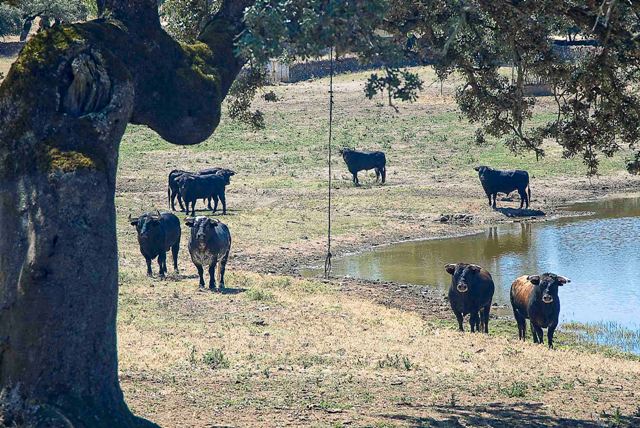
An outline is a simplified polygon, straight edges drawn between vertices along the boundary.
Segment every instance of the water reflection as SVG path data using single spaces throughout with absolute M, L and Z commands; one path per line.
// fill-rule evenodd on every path
M 456 238 L 403 243 L 380 248 L 373 251 L 333 260 L 333 273 L 338 276 L 347 275 L 355 277 L 437 286 L 446 291 L 451 278 L 444 270 L 444 264 L 462 261 L 482 265 L 492 273 L 496 286 L 495 302 L 509 304 L 509 289 L 512 281 L 520 275 L 547 272 L 553 272 L 572 278 L 572 283 L 559 290 L 562 304 L 561 321 L 596 322 L 614 322 L 630 328 L 638 328 L 640 321 L 640 197 L 579 204 L 566 208 L 586 215 L 540 223 L 515 223 L 495 226 L 478 235 Z

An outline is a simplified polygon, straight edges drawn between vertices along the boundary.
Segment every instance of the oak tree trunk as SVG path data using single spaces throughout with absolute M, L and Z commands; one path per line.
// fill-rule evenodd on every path
M 116 334 L 118 269 L 114 196 L 119 145 L 128 122 L 147 124 L 173 144 L 196 144 L 210 135 L 219 123 L 221 103 L 243 63 L 233 55 L 233 40 L 242 27 L 241 16 L 248 1 L 229 1 L 206 27 L 199 42 L 191 46 L 177 44 L 160 28 L 155 0 L 105 0 L 100 2 L 103 20 L 69 26 L 60 25 L 37 35 L 26 45 L 0 88 L 0 423 L 35 426 L 124 427 L 151 424 L 133 416 L 126 405 L 118 381 Z

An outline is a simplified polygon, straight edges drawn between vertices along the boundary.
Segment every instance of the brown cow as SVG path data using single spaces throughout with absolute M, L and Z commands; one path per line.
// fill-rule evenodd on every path
M 553 335 L 558 323 L 560 308 L 560 301 L 558 295 L 558 287 L 570 282 L 567 278 L 551 273 L 545 273 L 541 275 L 521 276 L 514 281 L 511 288 L 510 297 L 519 332 L 519 339 L 526 340 L 526 319 L 530 320 L 534 343 L 543 344 L 543 328 L 547 328 L 548 343 L 549 348 L 553 348 Z

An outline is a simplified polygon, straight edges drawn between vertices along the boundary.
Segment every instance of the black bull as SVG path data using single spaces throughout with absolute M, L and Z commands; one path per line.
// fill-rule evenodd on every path
M 376 174 L 376 181 L 380 180 L 384 184 L 386 180 L 386 158 L 384 153 L 380 151 L 368 152 L 363 152 L 354 150 L 347 148 L 343 148 L 340 152 L 349 170 L 353 177 L 353 183 L 357 186 L 360 184 L 357 176 L 358 171 L 374 169 Z
M 529 182 L 529 175 L 527 171 L 519 170 L 514 170 L 504 171 L 498 170 L 485 166 L 480 166 L 473 168 L 479 173 L 479 177 L 484 190 L 489 200 L 489 205 L 496 209 L 496 201 L 498 193 L 508 194 L 517 189 L 520 196 L 520 210 L 525 203 L 528 210 L 531 196 L 531 192 Z

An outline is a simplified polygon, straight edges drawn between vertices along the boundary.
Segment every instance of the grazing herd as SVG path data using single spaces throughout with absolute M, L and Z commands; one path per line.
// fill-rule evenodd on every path
M 181 211 L 186 211 L 185 224 L 191 231 L 188 248 L 192 260 L 198 272 L 200 291 L 205 289 L 204 270 L 208 270 L 210 291 L 221 291 L 225 288 L 224 277 L 231 246 L 231 234 L 228 227 L 218 220 L 196 215 L 195 206 L 199 199 L 206 200 L 208 209 L 216 213 L 219 201 L 222 205 L 222 215 L 226 214 L 226 199 L 225 190 L 235 172 L 225 168 L 209 168 L 194 173 L 182 170 L 172 170 L 168 177 L 168 203 L 171 210 L 176 211 L 176 198 Z M 547 328 L 548 346 L 553 348 L 553 335 L 558 324 L 560 305 L 557 288 L 570 282 L 567 278 L 550 273 L 539 275 L 521 276 L 512 283 L 510 297 L 514 315 L 518 326 L 519 339 L 526 340 L 526 319 L 530 321 L 534 343 L 544 343 L 543 328 Z M 495 286 L 491 275 L 486 269 L 474 264 L 459 263 L 446 265 L 445 269 L 452 277 L 448 295 L 449 302 L 457 320 L 460 331 L 464 331 L 462 319 L 469 314 L 470 331 L 487 333 Z M 178 273 L 178 257 L 181 235 L 180 221 L 174 213 L 157 211 L 143 214 L 137 218 L 129 218 L 130 224 L 136 228 L 140 250 L 147 263 L 147 275 L 152 276 L 152 260 L 157 257 L 160 277 L 164 278 L 167 274 L 166 255 L 171 249 L 174 271 Z M 496 208 L 497 194 L 517 191 L 520 196 L 520 209 L 524 206 L 528 209 L 531 195 L 528 172 L 522 170 L 502 171 L 486 166 L 477 166 L 479 179 L 492 207 Z M 386 155 L 380 151 L 367 152 L 344 148 L 340 152 L 352 177 L 355 187 L 360 185 L 357 174 L 361 171 L 375 170 L 376 182 L 386 183 Z M 219 271 L 219 278 L 216 282 L 216 267 Z
M 174 212 L 176 198 L 182 211 L 186 211 L 185 225 L 191 229 L 191 235 L 188 246 L 190 255 L 199 275 L 199 290 L 205 290 L 204 268 L 207 268 L 209 275 L 209 290 L 215 291 L 224 289 L 224 276 L 231 245 L 231 235 L 227 226 L 219 221 L 202 216 L 195 217 L 195 205 L 198 199 L 207 200 L 208 208 L 215 214 L 219 200 L 222 204 L 223 210 L 222 215 L 226 214 L 226 201 L 225 190 L 235 172 L 225 168 L 209 168 L 195 173 L 181 170 L 173 170 L 168 175 L 168 205 Z M 179 272 L 177 263 L 181 234 L 180 220 L 173 213 L 156 211 L 143 214 L 137 218 L 130 218 L 130 222 L 136 229 L 141 252 L 147 262 L 147 275 L 152 276 L 151 261 L 157 257 L 160 277 L 164 278 L 167 272 L 166 261 L 166 254 L 171 248 L 175 273 Z M 216 267 L 219 267 L 219 288 L 216 287 Z M 212 209 L 211 199 L 215 201 Z

